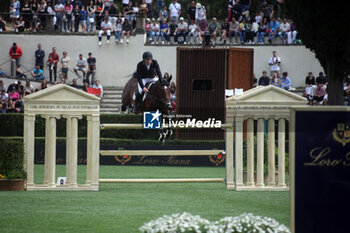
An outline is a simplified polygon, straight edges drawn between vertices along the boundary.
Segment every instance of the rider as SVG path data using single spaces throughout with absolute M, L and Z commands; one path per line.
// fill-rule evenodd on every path
M 159 80 L 159 78 L 162 82 L 162 75 L 157 61 L 153 59 L 153 56 L 151 52 L 144 52 L 143 55 L 143 60 L 138 63 L 136 72 L 134 73 L 134 77 L 137 78 L 138 84 L 138 90 L 136 93 L 135 101 L 135 105 L 133 109 L 133 113 L 137 114 L 138 113 L 138 109 L 140 105 L 143 93 L 148 93 L 149 91 L 145 85 L 149 82 L 155 82 Z

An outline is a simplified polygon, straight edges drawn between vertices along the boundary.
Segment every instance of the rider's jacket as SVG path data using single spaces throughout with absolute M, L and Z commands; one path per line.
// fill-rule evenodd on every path
M 156 60 L 152 60 L 152 62 L 148 70 L 146 64 L 142 61 L 138 63 L 136 72 L 132 75 L 136 78 L 137 78 L 138 82 L 142 89 L 144 86 L 142 79 L 151 78 L 153 78 L 157 76 L 160 80 L 162 79 L 162 75 L 160 70 L 158 62 Z

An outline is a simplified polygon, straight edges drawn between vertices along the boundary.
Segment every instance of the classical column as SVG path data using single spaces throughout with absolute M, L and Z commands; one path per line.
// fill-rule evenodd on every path
M 236 116 L 235 119 L 235 161 L 236 181 L 236 186 L 243 186 L 243 138 L 243 124 L 244 118 L 241 116 Z
M 284 118 L 280 118 L 278 122 L 278 186 L 280 187 L 284 187 L 286 186 L 285 181 L 285 120 Z
M 257 170 L 257 181 L 256 186 L 264 186 L 264 120 L 263 118 L 259 118 L 257 124 Z
M 35 137 L 35 114 L 25 114 L 24 119 L 24 153 L 25 157 L 26 157 L 24 161 L 27 174 L 26 185 L 29 186 L 34 186 L 34 157 Z
M 253 186 L 255 185 L 254 178 L 254 119 L 250 118 L 247 121 L 247 182 L 247 186 Z
M 228 128 L 224 131 L 226 131 L 226 172 L 226 188 L 229 189 L 233 189 L 234 187 L 234 175 L 233 156 L 233 152 L 234 154 L 233 148 L 234 132 L 232 128 Z
M 88 115 L 87 118 L 87 153 L 86 172 L 87 172 L 86 176 L 86 180 L 85 184 L 91 184 L 92 176 L 91 178 L 92 162 L 92 136 L 91 138 L 92 132 L 92 116 Z
M 273 186 L 276 185 L 275 174 L 275 122 L 274 118 L 269 118 L 268 121 L 268 184 L 269 186 Z
M 87 144 L 88 142 L 87 149 L 87 175 L 86 184 L 90 184 L 98 187 L 99 183 L 99 145 L 100 141 L 99 137 L 100 133 L 100 118 L 99 114 L 93 114 L 87 117 L 88 132 L 87 139 L 88 137 Z
M 45 165 L 44 184 L 46 184 L 49 186 L 55 186 L 56 170 L 56 117 L 58 120 L 61 116 L 47 115 L 42 116 L 46 119 L 45 132 Z

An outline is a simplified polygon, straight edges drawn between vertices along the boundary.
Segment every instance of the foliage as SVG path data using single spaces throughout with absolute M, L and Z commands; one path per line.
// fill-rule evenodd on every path
M 210 222 L 209 220 L 202 218 L 198 215 L 192 215 L 185 212 L 181 214 L 174 214 L 170 216 L 166 215 L 155 220 L 150 221 L 139 228 L 140 232 L 146 233 L 189 232 L 193 232 L 198 233 L 202 232 L 213 233 L 256 232 L 269 232 L 290 233 L 290 231 L 285 225 L 278 223 L 275 219 L 267 217 L 256 216 L 250 213 L 234 217 L 225 217 L 218 221 L 214 222 Z
M 18 178 L 19 179 L 25 179 L 26 177 L 26 173 L 24 169 L 24 160 L 23 143 L 18 141 L 14 141 L 6 140 L 4 141 L 0 141 L 0 172 L 5 178 L 10 179 Z

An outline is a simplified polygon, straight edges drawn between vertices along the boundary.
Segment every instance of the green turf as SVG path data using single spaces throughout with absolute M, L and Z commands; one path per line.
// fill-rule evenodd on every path
M 235 216 L 249 211 L 254 214 L 272 217 L 289 227 L 289 192 L 239 192 L 225 189 L 225 185 L 220 183 L 196 183 L 194 184 L 100 184 L 100 192 L 84 191 L 41 191 L 19 192 L 0 192 L 0 232 L 137 232 L 139 227 L 144 223 L 166 214 L 181 213 L 186 211 L 192 214 L 197 214 L 210 220 L 217 220 L 226 216 Z M 209 167 L 140 167 L 100 166 L 100 178 L 178 178 L 201 177 L 217 178 L 225 177 L 225 168 Z M 43 178 L 43 165 L 35 165 L 35 179 L 37 183 L 42 182 Z M 78 166 L 78 181 L 82 183 L 85 178 L 85 166 Z M 57 175 L 65 176 L 65 166 L 57 166 Z

